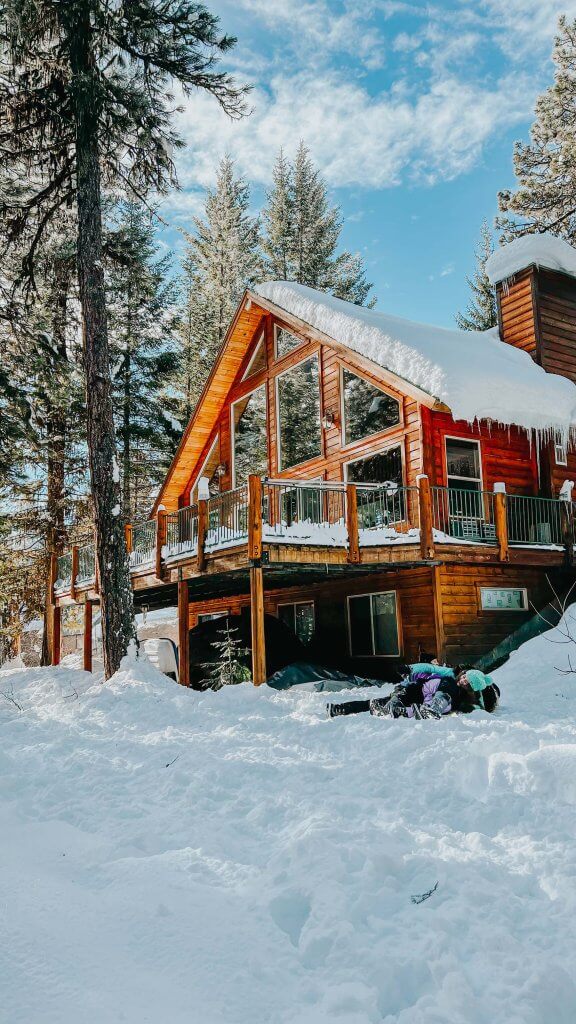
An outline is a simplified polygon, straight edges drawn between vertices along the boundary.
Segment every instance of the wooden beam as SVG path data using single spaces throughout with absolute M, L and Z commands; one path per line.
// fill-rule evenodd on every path
M 187 581 L 178 581 L 178 630 L 179 642 L 178 649 L 179 653 L 178 670 L 178 681 L 181 685 L 189 687 L 190 683 L 189 640 L 189 589 Z
M 133 548 L 132 531 L 132 526 L 133 525 L 126 523 L 124 527 L 126 548 L 128 555 L 132 552 Z
M 197 556 L 196 563 L 198 572 L 204 571 L 206 566 L 205 544 L 208 525 L 208 504 L 206 499 L 199 499 L 197 504 L 198 508 Z
M 357 493 L 356 486 L 352 483 L 346 484 L 346 521 L 348 537 L 348 544 L 347 561 L 351 563 L 356 564 L 360 562 L 360 552 L 358 522 Z
M 437 646 L 437 657 L 440 664 L 444 663 L 446 650 L 441 583 L 441 568 L 437 566 L 432 567 L 433 579 L 433 587 L 435 627 Z
M 248 557 L 251 561 L 259 562 L 262 555 L 262 535 L 263 523 L 262 518 L 263 486 L 261 476 L 249 475 L 248 480 Z
M 167 517 L 168 513 L 164 510 L 159 510 L 157 517 L 156 550 L 155 569 L 155 574 L 158 579 L 162 579 L 162 550 L 166 543 L 167 521 Z
M 79 562 L 79 550 L 78 545 L 73 545 L 71 551 L 72 559 L 71 576 L 70 593 L 73 601 L 76 601 L 76 579 L 78 574 Z
M 507 497 L 505 492 L 499 490 L 494 492 L 494 517 L 499 553 L 499 560 L 504 562 L 509 560 L 509 551 L 508 530 L 506 506 L 507 504 Z
M 86 600 L 84 607 L 83 651 L 83 667 L 86 672 L 92 672 L 92 613 L 93 607 L 91 601 Z
M 262 567 L 250 566 L 250 589 L 252 656 L 252 677 L 254 685 L 259 686 L 266 682 L 266 661 L 264 615 L 264 597 L 263 572 Z
M 419 493 L 420 533 L 421 557 L 425 559 L 434 557 L 433 518 L 431 491 L 428 475 L 422 474 L 417 477 Z
M 54 606 L 53 629 L 52 663 L 51 665 L 56 666 L 60 664 L 61 652 L 61 606 Z

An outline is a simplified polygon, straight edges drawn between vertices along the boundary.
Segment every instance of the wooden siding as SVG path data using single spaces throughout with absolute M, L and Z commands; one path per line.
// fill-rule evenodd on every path
M 538 609 L 551 600 L 553 596 L 551 588 L 542 571 L 520 567 L 467 565 L 452 564 L 439 566 L 437 570 L 442 621 L 445 640 L 445 659 L 450 665 L 459 662 L 473 662 L 494 647 L 534 614 L 532 606 L 525 612 L 488 612 L 480 610 L 479 599 L 479 587 L 526 587 L 528 592 L 528 601 Z
M 533 495 L 538 494 L 538 469 L 535 449 L 530 444 L 526 433 L 516 428 L 504 428 L 494 424 L 489 427 L 454 420 L 449 414 L 436 412 L 423 408 L 422 413 L 425 461 L 424 470 L 436 486 L 446 486 L 445 438 L 452 437 L 480 441 L 483 484 L 485 490 L 493 491 L 494 483 L 504 481 L 510 493 Z
M 538 348 L 537 325 L 535 314 L 535 281 L 534 268 L 530 268 L 516 275 L 506 284 L 500 283 L 497 287 L 497 297 L 501 338 L 507 343 L 524 350 L 535 356 Z

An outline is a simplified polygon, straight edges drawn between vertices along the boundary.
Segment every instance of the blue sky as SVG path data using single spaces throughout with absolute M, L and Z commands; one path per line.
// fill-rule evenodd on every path
M 209 97 L 200 94 L 187 101 L 179 123 L 188 148 L 177 158 L 183 193 L 170 199 L 164 214 L 171 223 L 185 226 L 201 206 L 203 188 L 213 183 L 218 158 L 227 150 L 251 184 L 256 207 L 269 186 L 273 162 L 280 145 L 292 154 L 301 138 L 307 143 L 344 214 L 343 245 L 364 255 L 380 308 L 402 316 L 449 326 L 469 297 L 465 277 L 474 270 L 473 252 L 483 217 L 492 221 L 497 209 L 497 190 L 513 184 L 512 153 L 514 139 L 527 137 L 537 95 L 552 81 L 550 55 L 557 19 L 562 12 L 576 19 L 576 0 L 448 0 L 431 4 L 383 0 L 218 0 L 207 5 L 220 16 L 223 30 L 238 36 L 238 44 L 223 65 L 252 86 L 250 117 L 232 123 Z

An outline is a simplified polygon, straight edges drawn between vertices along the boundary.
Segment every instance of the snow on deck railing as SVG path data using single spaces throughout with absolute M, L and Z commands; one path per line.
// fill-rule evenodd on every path
M 157 521 L 153 519 L 133 526 L 132 531 L 132 549 L 130 553 L 130 565 L 132 569 L 150 563 L 155 559 Z
M 320 481 L 282 480 L 265 479 L 263 485 L 263 540 L 268 542 L 289 541 L 300 544 L 311 544 L 335 546 L 347 546 L 347 533 L 345 515 L 345 484 Z
M 242 485 L 234 489 L 209 498 L 207 502 L 207 530 L 204 549 L 209 550 L 231 546 L 246 540 L 248 536 L 248 485 Z
M 166 533 L 166 543 L 163 549 L 163 555 L 168 558 L 187 553 L 191 554 L 197 551 L 198 533 L 198 512 L 197 505 L 183 507 L 176 512 L 171 513 L 167 516 Z
M 419 493 L 417 487 L 400 486 L 392 482 L 380 484 L 357 485 L 358 529 L 360 547 L 394 543 L 402 543 L 419 540 Z

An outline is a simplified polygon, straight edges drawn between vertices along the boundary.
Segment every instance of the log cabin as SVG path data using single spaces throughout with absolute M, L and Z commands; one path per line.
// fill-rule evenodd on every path
M 574 579 L 574 507 L 571 487 L 576 475 L 576 250 L 558 239 L 545 235 L 522 238 L 495 252 L 487 267 L 497 295 L 498 327 L 484 333 L 432 327 L 353 305 L 316 290 L 286 282 L 267 282 L 244 293 L 147 523 L 126 528 L 136 607 L 156 608 L 178 603 L 180 683 L 189 685 L 189 631 L 205 618 L 246 612 L 251 618 L 253 682 L 258 685 L 267 679 L 264 614 L 280 617 L 300 638 L 349 671 L 382 679 L 391 679 L 399 664 L 430 653 L 449 662 L 477 662 L 552 599 L 551 587 L 564 592 Z M 91 668 L 91 606 L 98 601 L 93 545 L 87 544 L 54 561 L 55 662 L 59 661 L 59 609 L 73 602 L 85 605 L 84 665 Z

